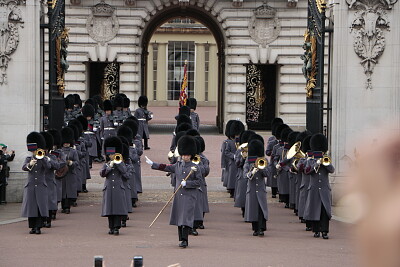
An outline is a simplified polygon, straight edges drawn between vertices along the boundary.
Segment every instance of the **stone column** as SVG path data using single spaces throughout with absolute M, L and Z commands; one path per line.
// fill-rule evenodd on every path
M 167 76 L 168 67 L 167 62 L 167 43 L 160 43 L 158 44 L 157 65 L 157 90 L 156 94 L 158 102 L 159 101 L 167 101 L 167 83 L 168 85 Z
M 0 126 L 1 124 L 0 139 L 1 143 L 7 144 L 10 150 L 15 150 L 16 154 L 14 161 L 9 163 L 11 171 L 7 189 L 7 202 L 22 202 L 23 189 L 27 174 L 21 170 L 23 162 L 29 154 L 26 147 L 26 137 L 29 132 L 34 131 L 40 131 L 41 118 L 40 109 L 40 64 L 41 60 L 40 53 L 40 1 L 34 0 L 27 0 L 25 4 L 21 4 L 14 7 L 21 11 L 21 15 L 24 27 L 17 26 L 19 37 L 19 44 L 15 51 L 11 56 L 6 72 L 8 82 L 0 85 Z M 0 12 L 9 12 L 6 7 L 0 7 Z M 7 38 L 5 34 L 2 38 Z M 2 40 L 2 43 L 8 40 Z
M 400 69 L 399 59 L 400 55 L 400 35 L 398 29 L 400 25 L 400 4 L 395 4 L 392 10 L 386 10 L 391 31 L 383 30 L 383 35 L 386 40 L 385 49 L 374 68 L 371 76 L 372 88 L 367 88 L 367 76 L 361 63 L 363 59 L 356 54 L 354 49 L 355 33 L 348 30 L 352 25 L 353 20 L 357 19 L 355 12 L 359 8 L 354 5 L 352 10 L 344 1 L 342 5 L 334 5 L 334 36 L 331 75 L 332 105 L 332 128 L 331 155 L 336 171 L 332 177 L 333 199 L 335 203 L 341 197 L 339 189 L 346 187 L 346 171 L 350 162 L 355 158 L 354 151 L 359 145 L 370 146 L 383 140 L 389 132 L 398 131 L 400 125 L 399 118 L 400 107 L 399 94 L 400 81 L 399 77 Z M 369 24 L 376 27 L 376 23 Z
M 217 97 L 218 93 L 217 91 L 218 87 L 218 66 L 219 62 L 218 61 L 217 48 L 216 44 L 210 44 L 209 49 L 209 74 L 208 97 L 208 101 L 217 101 Z
M 154 84 L 153 79 L 154 81 L 153 68 L 153 45 L 154 44 L 150 43 L 148 49 L 147 68 L 147 86 L 146 90 L 149 101 L 153 101 L 154 99 Z
M 194 86 L 195 84 L 194 92 L 195 92 L 194 96 L 192 94 L 191 97 L 195 97 L 199 102 L 206 100 L 205 99 L 205 44 L 203 43 L 196 43 L 196 51 L 195 49 L 196 56 L 195 65 L 196 63 L 195 72 L 195 81 Z

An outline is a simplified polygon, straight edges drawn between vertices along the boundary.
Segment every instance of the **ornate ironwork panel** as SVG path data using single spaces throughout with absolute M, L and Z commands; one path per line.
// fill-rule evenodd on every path
M 103 99 L 112 99 L 115 95 L 119 93 L 119 74 L 120 68 L 119 63 L 113 62 L 108 64 L 104 70 L 103 84 L 102 85 L 101 91 L 101 95 Z

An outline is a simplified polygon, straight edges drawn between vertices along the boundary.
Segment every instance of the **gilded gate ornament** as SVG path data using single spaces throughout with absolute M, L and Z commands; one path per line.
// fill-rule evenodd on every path
M 398 0 L 346 0 L 350 9 L 355 9 L 356 11 L 350 27 L 350 30 L 354 38 L 353 46 L 356 54 L 362 59 L 360 63 L 364 67 L 364 72 L 367 76 L 366 89 L 372 89 L 372 76 L 375 66 L 378 62 L 378 60 L 383 53 L 385 48 L 386 42 L 384 31 L 390 28 L 386 10 L 390 10 L 397 1 Z
M 306 94 L 308 98 L 312 98 L 313 89 L 316 87 L 317 64 L 317 62 L 316 39 L 307 29 L 304 35 L 305 41 L 304 39 L 303 49 L 305 50 L 304 54 L 299 57 L 303 60 L 303 65 L 302 70 L 303 74 L 306 79 Z
M 262 114 L 262 106 L 266 99 L 265 94 L 265 89 L 263 83 L 261 79 L 261 70 L 255 65 L 249 65 L 247 70 L 246 85 L 247 89 L 246 90 L 246 121 L 251 122 L 258 122 L 259 118 Z
M 11 55 L 15 52 L 18 46 L 19 42 L 19 27 L 23 27 L 24 22 L 22 19 L 21 11 L 17 6 L 21 4 L 25 4 L 25 1 L 17 0 L 0 0 L 0 85 L 7 84 L 7 72 L 8 64 L 11 59 Z

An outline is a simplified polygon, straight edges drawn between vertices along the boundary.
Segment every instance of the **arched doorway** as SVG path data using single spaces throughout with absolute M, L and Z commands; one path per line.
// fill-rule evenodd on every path
M 147 72 L 148 49 L 149 43 L 153 35 L 157 28 L 167 21 L 177 17 L 182 17 L 192 19 L 198 21 L 209 29 L 213 35 L 217 44 L 218 68 L 217 109 L 216 125 L 217 125 L 221 133 L 223 129 L 224 117 L 224 98 L 225 76 L 225 50 L 226 40 L 225 35 L 220 23 L 210 14 L 205 10 L 196 6 L 190 6 L 172 5 L 174 6 L 166 7 L 159 11 L 151 17 L 149 21 L 145 25 L 140 40 L 140 44 L 142 49 L 141 58 L 141 94 L 146 94 Z

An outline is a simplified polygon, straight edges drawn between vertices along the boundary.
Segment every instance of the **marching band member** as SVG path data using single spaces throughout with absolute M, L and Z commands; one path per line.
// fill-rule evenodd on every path
M 232 123 L 235 120 L 230 120 L 226 123 L 225 130 L 225 136 L 229 139 L 227 139 L 222 142 L 221 149 L 221 167 L 222 171 L 221 178 L 221 182 L 222 182 L 224 187 L 227 187 L 228 177 L 227 179 L 228 173 L 228 169 L 227 171 L 228 163 L 228 159 L 225 154 L 224 152 L 228 143 L 228 142 L 230 139 L 230 127 Z
M 267 175 L 267 162 L 264 156 L 264 145 L 260 140 L 254 139 L 249 142 L 248 147 L 248 156 L 243 168 L 243 175 L 248 181 L 246 196 L 246 201 L 245 214 L 244 218 L 246 222 L 251 222 L 252 224 L 253 236 L 264 236 L 264 231 L 266 231 L 266 222 L 268 218 L 267 194 L 266 191 L 265 178 Z
M 190 117 L 192 122 L 193 128 L 199 131 L 200 123 L 199 115 L 195 112 L 197 105 L 197 100 L 194 98 L 188 98 L 188 105 L 190 109 Z
M 148 146 L 149 132 L 148 125 L 148 121 L 152 119 L 153 117 L 152 113 L 151 112 L 147 110 L 148 100 L 149 99 L 145 96 L 140 96 L 138 100 L 138 104 L 139 108 L 137 108 L 134 115 L 139 121 L 139 128 L 138 132 L 141 136 L 144 141 L 144 149 L 147 150 L 151 148 Z
M 292 130 L 288 127 L 285 127 L 281 132 L 281 146 L 277 148 L 274 160 L 276 163 L 277 175 L 279 195 L 281 201 L 285 203 L 285 208 L 289 208 L 289 180 L 288 173 L 290 169 L 288 165 L 284 164 L 281 165 L 285 159 L 287 151 L 291 148 L 288 145 L 287 140 L 288 136 Z
M 175 190 L 180 189 L 176 194 L 172 206 L 170 220 L 170 225 L 174 225 L 178 226 L 179 241 L 182 242 L 178 245 L 185 249 L 188 245 L 188 238 L 189 230 L 193 227 L 195 206 L 197 193 L 195 192 L 201 183 L 201 173 L 199 172 L 196 164 L 191 161 L 196 154 L 196 142 L 194 137 L 185 135 L 178 140 L 178 150 L 182 160 L 172 165 L 154 163 L 146 157 L 146 162 L 154 169 L 167 172 L 175 173 Z
M 108 234 L 119 235 L 119 230 L 121 227 L 122 218 L 128 214 L 128 210 L 126 196 L 126 191 L 123 183 L 123 179 L 129 179 L 129 175 L 127 171 L 127 168 L 122 158 L 122 141 L 117 137 L 108 137 L 104 142 L 105 153 L 107 162 L 103 166 L 100 172 L 100 176 L 106 178 L 104 184 L 101 217 L 108 217 L 109 229 Z
M 266 156 L 270 156 L 270 160 L 267 168 L 268 168 L 267 186 L 272 188 L 271 189 L 272 193 L 272 198 L 276 198 L 276 196 L 278 192 L 278 186 L 276 176 L 276 168 L 272 159 L 272 153 L 274 148 L 279 142 L 278 138 L 276 136 L 276 131 L 278 126 L 282 124 L 283 124 L 283 120 L 280 118 L 274 118 L 271 123 L 271 128 L 272 136 L 268 139 L 267 143 L 266 152 Z

